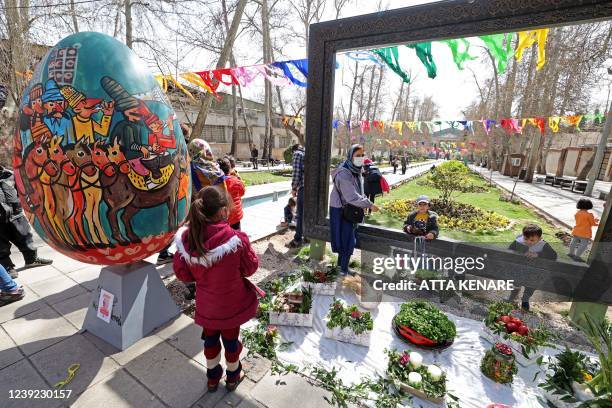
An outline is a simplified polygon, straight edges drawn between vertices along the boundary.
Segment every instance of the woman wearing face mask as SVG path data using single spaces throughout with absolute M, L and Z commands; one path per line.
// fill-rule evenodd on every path
M 365 154 L 363 146 L 356 144 L 349 149 L 346 160 L 336 169 L 331 174 L 333 181 L 333 189 L 330 198 L 330 219 L 332 251 L 338 254 L 338 264 L 343 275 L 348 274 L 350 258 L 356 245 L 356 230 L 358 224 L 346 219 L 343 215 L 343 207 L 350 205 L 364 209 L 369 209 L 374 212 L 379 210 L 364 194 L 362 172 Z

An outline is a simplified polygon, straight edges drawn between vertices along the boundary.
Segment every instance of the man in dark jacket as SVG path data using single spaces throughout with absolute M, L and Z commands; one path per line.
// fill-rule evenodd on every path
M 0 263 L 9 273 L 13 279 L 17 278 L 18 274 L 13 263 L 10 258 L 11 244 L 16 245 L 23 255 L 25 261 L 25 265 L 23 269 L 52 264 L 51 260 L 39 258 L 33 242 L 33 237 L 27 220 L 20 204 L 15 187 L 13 172 L 5 168 L 0 165 Z
M 402 155 L 401 160 L 401 165 L 402 175 L 405 175 L 407 169 L 408 161 L 405 155 Z
M 258 168 L 258 161 L 257 163 L 258 155 L 258 150 L 255 146 L 254 143 L 251 147 L 251 160 L 253 164 L 253 168 L 256 169 Z
M 424 236 L 428 241 L 438 237 L 439 233 L 439 230 L 437 222 L 437 214 L 429 209 L 430 203 L 429 198 L 423 195 L 417 198 L 416 203 L 419 209 L 408 214 L 408 215 L 403 228 L 406 233 L 419 236 Z
M 538 225 L 532 224 L 527 224 L 522 231 L 522 235 L 519 236 L 510 244 L 509 249 L 524 255 L 529 259 L 538 258 L 553 260 L 557 260 L 557 254 L 550 244 L 542 239 L 543 230 Z M 535 289 L 525 287 L 524 290 L 521 303 L 521 308 L 528 311 L 530 307 L 529 300 L 535 291 Z M 521 287 L 517 287 L 511 291 L 510 300 L 514 302 L 517 300 Z
M 374 166 L 373 162 L 369 159 L 364 159 L 364 193 L 369 200 L 373 203 L 375 202 L 375 197 L 383 193 L 381 183 L 382 174 L 378 168 Z M 371 210 L 369 209 L 365 209 L 366 214 L 370 214 Z

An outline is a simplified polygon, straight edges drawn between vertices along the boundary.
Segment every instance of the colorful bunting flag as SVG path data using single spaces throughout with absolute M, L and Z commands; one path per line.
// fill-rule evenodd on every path
M 480 37 L 496 62 L 498 74 L 505 72 L 507 62 L 511 54 L 511 44 L 512 32 L 507 34 L 496 34 L 481 36 Z
M 518 35 L 518 42 L 515 54 L 516 61 L 521 61 L 522 57 L 524 51 L 532 46 L 536 41 L 538 44 L 538 61 L 536 69 L 539 70 L 546 64 L 545 47 L 549 30 L 548 28 L 545 29 L 541 29 L 519 32 Z
M 403 82 L 410 83 L 411 80 L 407 73 L 403 71 L 399 64 L 398 48 L 397 46 L 391 47 L 376 49 L 372 51 L 379 56 L 384 63 L 395 73 L 402 78 Z
M 426 68 L 429 78 L 434 79 L 437 75 L 437 69 L 431 53 L 431 42 L 423 42 L 410 45 L 406 45 L 406 47 L 415 49 L 417 57 L 418 57 Z
M 553 116 L 555 117 L 549 117 L 549 127 L 553 133 L 557 133 L 559 130 L 559 125 L 561 118 L 559 117 Z
M 463 70 L 464 69 L 463 65 L 465 61 L 477 59 L 469 54 L 469 50 L 470 44 L 468 40 L 464 38 L 459 39 L 453 39 L 441 41 L 448 45 L 451 50 L 452 56 L 453 54 L 453 59 L 459 70 Z M 463 46 L 463 50 L 459 50 L 461 43 Z

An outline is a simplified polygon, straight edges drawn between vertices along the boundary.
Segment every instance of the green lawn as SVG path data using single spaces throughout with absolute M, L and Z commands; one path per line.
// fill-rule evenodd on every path
M 562 241 L 555 236 L 555 232 L 566 231 L 563 229 L 557 228 L 532 210 L 523 205 L 500 201 L 501 190 L 494 186 L 490 188 L 487 181 L 476 175 L 471 176 L 473 183 L 487 188 L 487 192 L 479 193 L 470 193 L 458 194 L 454 196 L 457 201 L 473 205 L 482 209 L 492 211 L 505 216 L 514 222 L 510 230 L 490 233 L 483 233 L 441 230 L 439 235 L 467 242 L 477 242 L 506 245 L 513 241 L 521 232 L 523 226 L 528 223 L 538 224 L 544 231 L 543 238 L 553 246 L 560 256 L 568 251 L 563 248 Z M 413 180 L 394 190 L 389 194 L 377 200 L 376 204 L 381 204 L 387 201 L 397 199 L 413 199 L 424 194 L 432 198 L 438 198 L 440 194 L 439 190 L 431 187 L 417 185 L 417 181 L 423 177 Z M 398 229 L 402 228 L 404 220 L 395 217 L 388 213 L 381 211 L 370 216 L 367 221 L 369 223 Z
M 290 181 L 292 177 L 287 177 L 273 174 L 268 171 L 261 171 L 257 172 L 241 172 L 240 177 L 247 187 L 248 186 L 279 182 L 286 181 Z

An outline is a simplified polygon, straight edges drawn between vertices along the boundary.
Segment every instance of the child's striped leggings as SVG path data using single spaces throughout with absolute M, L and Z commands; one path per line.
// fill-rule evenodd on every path
M 236 382 L 240 377 L 240 373 L 242 368 L 239 357 L 243 347 L 239 339 L 240 328 L 221 330 L 209 329 L 203 328 L 202 337 L 204 341 L 204 354 L 206 358 L 208 385 L 214 385 L 218 384 L 223 374 L 222 368 L 220 364 L 221 356 L 221 346 L 220 337 L 222 340 L 225 352 L 227 382 Z

